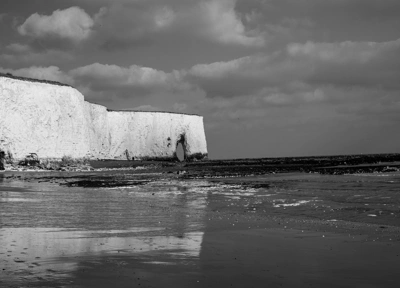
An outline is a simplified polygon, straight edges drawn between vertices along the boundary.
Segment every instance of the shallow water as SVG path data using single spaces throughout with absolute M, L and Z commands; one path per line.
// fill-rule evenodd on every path
M 295 205 L 299 205 L 298 209 L 292 211 L 296 213 L 302 212 L 306 215 L 325 220 L 332 219 L 368 223 L 384 224 L 396 226 L 400 226 L 400 173 L 389 173 L 387 174 L 370 174 L 348 175 L 339 176 L 329 175 L 295 176 L 290 179 L 284 179 L 276 184 L 276 188 L 277 194 L 275 194 L 274 205 L 284 209 L 286 207 L 281 204 Z
M 51 286 L 68 285 L 75 282 L 78 274 L 88 266 L 103 263 L 118 268 L 128 267 L 133 259 L 137 265 L 166 266 L 183 265 L 195 274 L 204 264 L 201 256 L 206 246 L 205 235 L 211 231 L 210 218 L 217 219 L 220 213 L 256 215 L 260 218 L 273 216 L 306 218 L 333 221 L 349 221 L 385 225 L 400 226 L 400 173 L 333 176 L 314 174 L 280 174 L 258 177 L 199 180 L 157 179 L 142 185 L 118 188 L 68 188 L 57 184 L 17 181 L 0 178 L 0 251 L 1 287 L 26 285 Z M 219 227 L 219 229 L 231 229 L 235 223 L 227 222 L 230 227 Z M 269 185 L 256 186 L 255 182 Z M 133 179 L 135 175 L 126 176 Z

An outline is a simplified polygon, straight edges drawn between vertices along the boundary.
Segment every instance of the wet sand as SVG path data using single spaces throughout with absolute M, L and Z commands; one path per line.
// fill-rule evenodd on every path
M 41 174 L 9 174 L 0 179 L 0 287 L 261 287 L 397 287 L 400 279 L 398 269 L 400 262 L 400 200 L 398 193 L 400 186 L 400 173 L 354 175 L 342 176 L 305 174 L 299 173 L 214 179 L 184 179 L 181 174 L 169 173 L 142 174 L 114 172 L 92 174 Z M 117 178 L 129 186 L 87 188 L 63 184 L 90 180 L 94 183 L 107 181 L 108 177 Z M 138 184 L 143 178 L 149 181 Z
M 173 256 L 170 251 L 158 251 L 136 252 L 122 251 L 108 255 L 96 256 L 84 255 L 71 257 L 65 256 L 55 260 L 36 260 L 33 265 L 43 265 L 49 267 L 41 273 L 32 272 L 38 277 L 34 281 L 23 275 L 9 287 L 20 287 L 19 285 L 38 287 L 130 287 L 134 286 L 149 287 L 300 287 L 397 287 L 399 279 L 398 270 L 400 248 L 398 244 L 378 242 L 366 242 L 364 237 L 327 233 L 322 234 L 296 230 L 268 229 L 235 229 L 227 231 L 223 230 L 206 233 L 202 241 L 201 253 L 197 256 Z M 65 272 L 68 263 L 74 264 L 74 270 L 69 273 Z M 184 236 L 189 238 L 194 236 L 189 234 Z

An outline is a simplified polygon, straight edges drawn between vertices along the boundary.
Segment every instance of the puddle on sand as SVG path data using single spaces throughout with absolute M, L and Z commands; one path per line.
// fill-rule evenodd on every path
M 188 232 L 178 237 L 159 235 L 166 229 L 161 227 L 149 228 L 138 227 L 124 230 L 105 230 L 85 231 L 73 229 L 41 228 L 0 228 L 0 268 L 2 276 L 0 283 L 6 284 L 28 283 L 32 284 L 36 281 L 52 281 L 65 278 L 79 268 L 80 260 L 89 258 L 96 262 L 106 256 L 122 255 L 131 256 L 144 263 L 162 265 L 173 265 L 182 261 L 192 260 L 199 257 L 204 232 Z M 143 233 L 160 231 L 161 233 L 155 236 L 143 236 Z M 164 261 L 160 262 L 155 259 L 162 252 Z

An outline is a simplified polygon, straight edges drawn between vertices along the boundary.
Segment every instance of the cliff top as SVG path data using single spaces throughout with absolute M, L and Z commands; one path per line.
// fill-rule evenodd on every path
M 13 75 L 10 73 L 1 73 L 0 71 L 0 77 L 2 77 L 14 79 L 19 80 L 32 82 L 36 82 L 50 84 L 54 85 L 61 86 L 73 87 L 70 85 L 55 81 L 47 80 L 42 80 L 33 78 L 23 77 Z
M 202 116 L 197 114 L 184 113 L 178 112 L 160 111 L 154 111 L 136 110 L 119 110 L 107 109 L 108 112 L 133 112 L 150 113 L 160 113 L 177 114 L 181 115 L 198 116 Z

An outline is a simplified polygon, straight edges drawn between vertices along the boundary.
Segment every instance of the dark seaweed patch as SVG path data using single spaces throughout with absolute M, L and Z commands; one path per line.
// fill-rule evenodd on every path
M 270 188 L 270 184 L 266 183 L 256 183 L 254 184 L 250 184 L 248 185 L 249 187 L 258 189 L 261 188 Z
M 74 187 L 95 188 L 107 188 L 120 187 L 133 186 L 142 185 L 147 183 L 151 181 L 145 180 L 138 180 L 140 181 L 134 180 L 135 181 L 129 180 L 94 180 L 96 179 L 90 180 L 91 179 L 87 180 L 82 180 L 64 183 L 59 184 L 62 185 L 70 187 Z

